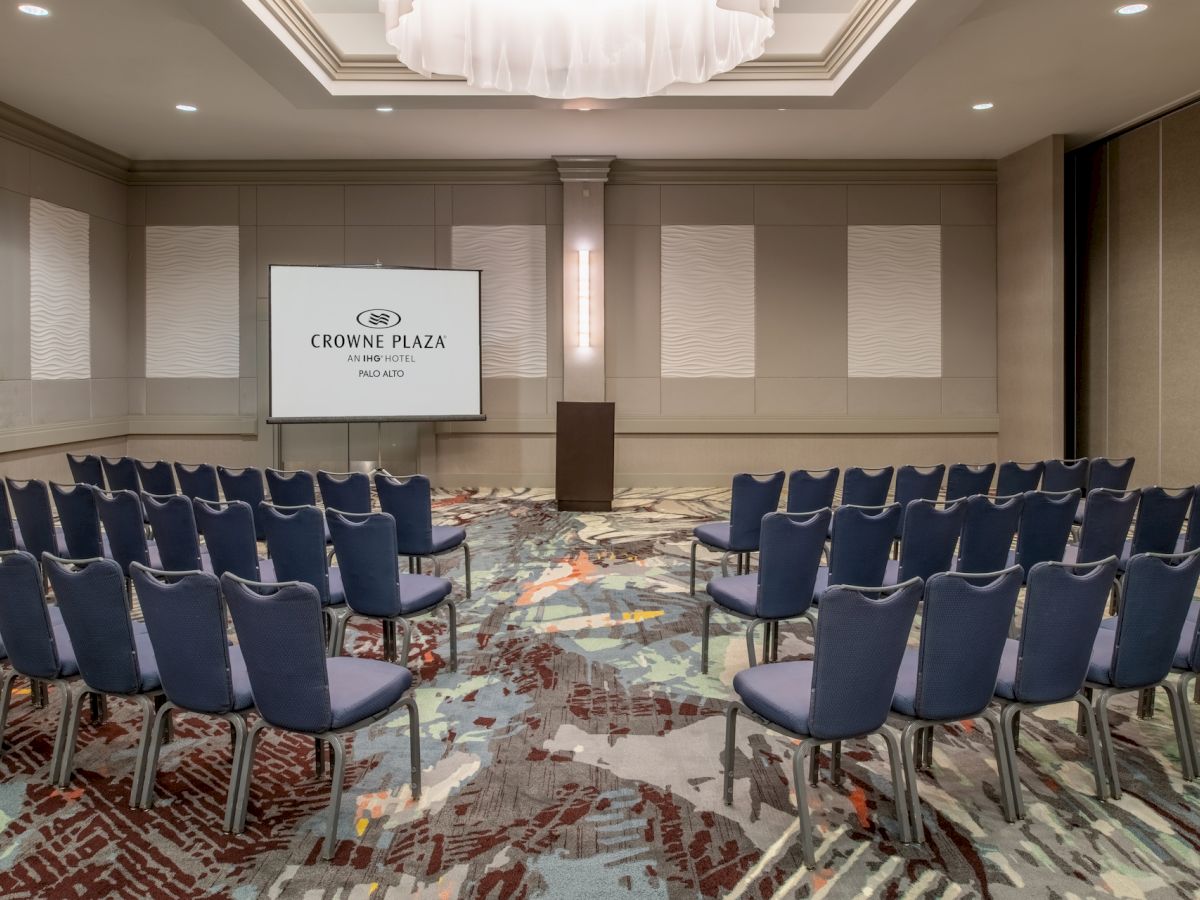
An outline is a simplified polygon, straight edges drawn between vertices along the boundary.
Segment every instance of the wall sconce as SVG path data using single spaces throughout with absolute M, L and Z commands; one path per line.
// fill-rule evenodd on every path
M 590 251 L 582 248 L 578 253 L 578 279 L 577 292 L 578 314 L 578 346 L 582 348 L 591 347 L 590 310 Z

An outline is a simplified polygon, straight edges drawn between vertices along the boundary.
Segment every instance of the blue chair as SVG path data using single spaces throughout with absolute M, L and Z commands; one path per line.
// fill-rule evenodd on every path
M 352 514 L 326 509 L 326 516 L 341 570 L 346 603 L 351 612 L 335 625 L 332 656 L 341 654 L 347 622 L 352 617 L 379 619 L 383 628 L 385 654 L 389 660 L 396 660 L 395 628 L 403 629 L 403 642 L 399 657 L 401 664 L 407 664 L 411 635 L 409 620 L 419 615 L 434 614 L 445 605 L 449 619 L 450 669 L 457 672 L 457 609 L 451 597 L 451 583 L 444 578 L 419 574 L 399 574 L 398 559 L 394 551 L 396 528 L 394 519 L 387 513 Z
M 962 499 L 939 506 L 936 501 L 923 499 L 910 501 L 904 512 L 905 523 L 898 560 L 888 562 L 884 584 L 895 584 L 916 577 L 926 581 L 934 575 L 952 571 L 956 548 L 962 531 L 967 509 L 967 501 Z
M 920 755 L 919 740 L 940 725 L 981 718 L 991 727 L 1004 814 L 1009 822 L 1015 820 L 1007 762 L 998 716 L 989 708 L 1022 582 L 1022 570 L 1014 566 L 1000 573 L 938 573 L 926 581 L 919 647 L 905 649 L 892 702 L 892 713 L 905 723 L 900 738 L 908 790 L 908 802 L 916 842 L 925 840 L 915 761 Z
M 134 463 L 138 473 L 138 479 L 142 493 L 158 496 L 175 495 L 177 491 L 171 464 L 163 460 L 154 461 L 149 463 L 135 459 Z
M 248 504 L 242 501 L 215 502 L 199 499 L 192 505 L 198 531 L 205 537 L 205 549 L 209 556 L 213 574 L 218 577 L 229 572 L 245 580 L 259 582 L 273 582 L 277 579 L 274 567 L 270 559 L 259 559 L 254 517 Z
M 1064 561 L 1074 563 L 1095 562 L 1108 557 L 1122 555 L 1140 498 L 1140 492 L 1098 488 L 1088 494 L 1078 544 L 1065 547 Z
M 767 513 L 762 522 L 759 573 L 719 577 L 709 581 L 702 611 L 701 673 L 708 673 L 709 623 L 714 608 L 748 621 L 746 636 L 749 665 L 755 666 L 754 632 L 759 624 L 764 624 L 764 663 L 777 657 L 778 642 L 777 631 L 779 621 L 805 617 L 815 630 L 815 623 L 810 611 L 831 513 L 828 507 L 813 513 Z
M 1114 459 L 1098 457 L 1091 460 L 1088 470 L 1087 488 L 1089 493 L 1093 490 L 1100 489 L 1105 489 L 1123 492 L 1128 489 L 1136 458 Z
M 846 470 L 843 480 L 841 505 L 868 507 L 878 507 L 886 504 L 894 473 L 894 467 L 888 466 L 875 469 L 852 467 Z
M 1113 799 L 1120 799 L 1122 794 L 1108 712 L 1109 701 L 1118 694 L 1143 692 L 1164 685 L 1172 668 L 1200 577 L 1200 550 L 1180 555 L 1139 554 L 1130 559 L 1121 583 L 1122 596 L 1117 616 L 1102 621 L 1093 645 L 1085 690 L 1091 697 L 1099 729 L 1099 737 L 1106 756 L 1110 791 Z M 1168 696 L 1185 780 L 1196 779 L 1186 697 L 1167 687 Z
M 976 495 L 985 495 L 989 493 L 996 470 L 996 463 L 990 463 L 979 465 L 956 463 L 949 467 L 947 476 L 945 500 L 948 502 Z
M 231 833 L 234 827 L 238 781 L 249 725 L 247 715 L 253 710 L 254 701 L 241 648 L 230 644 L 220 583 L 214 575 L 197 572 L 166 572 L 151 570 L 134 563 L 133 581 L 154 653 L 167 702 L 158 709 L 146 758 L 140 806 L 151 809 L 161 746 L 174 710 L 222 719 L 229 724 L 233 735 L 233 759 L 223 829 Z
M 433 565 L 433 576 L 441 577 L 439 557 L 462 547 L 464 556 L 465 592 L 467 599 L 472 596 L 470 547 L 466 540 L 465 528 L 458 526 L 435 526 L 432 521 L 432 498 L 430 480 L 421 474 L 398 478 L 380 470 L 374 479 L 381 510 L 392 516 L 395 522 L 397 538 L 396 554 L 409 557 L 409 572 L 420 574 L 420 559 L 429 558 Z
M 786 509 L 787 513 L 810 513 L 833 506 L 840 470 L 836 467 L 820 470 L 795 470 L 788 474 Z
M 56 555 L 61 554 L 61 534 L 55 527 L 49 492 L 45 482 L 34 479 L 23 481 L 6 479 L 8 490 L 19 529 L 23 547 L 39 561 L 46 552 Z
M 198 571 L 211 571 L 211 562 L 200 546 L 198 531 L 191 500 L 180 494 L 157 496 L 143 493 L 142 504 L 151 527 L 158 556 L 158 569 L 175 572 Z
M 1036 491 L 1039 487 L 1043 476 L 1044 462 L 1040 461 L 1029 463 L 1023 463 L 1012 461 L 1006 461 L 999 466 L 996 485 L 996 497 L 1006 497 Z
M 713 522 L 700 525 L 693 529 L 694 538 L 690 548 L 690 595 L 695 596 L 696 566 L 696 554 L 699 546 L 722 554 L 720 560 L 722 576 L 728 576 L 728 557 L 737 554 L 737 575 L 748 571 L 750 553 L 758 551 L 761 523 L 766 514 L 777 510 L 785 476 L 783 470 L 765 475 L 742 473 L 735 475 L 732 482 L 730 520 L 726 522 Z
M 267 487 L 273 505 L 280 507 L 316 506 L 317 502 L 315 483 L 312 473 L 305 470 L 279 470 L 268 467 L 265 471 Z
M 49 487 L 58 513 L 66 553 L 73 559 L 89 559 L 109 555 L 109 549 L 102 535 L 93 486 L 83 483 L 64 485 L 51 483 Z
M 1189 509 L 1185 533 L 1177 540 L 1176 553 L 1188 552 L 1200 546 L 1200 484 L 1193 488 L 1193 495 Z
M 897 522 L 903 513 L 898 503 L 886 506 L 866 507 L 843 505 L 833 511 L 831 531 L 832 538 L 828 555 L 828 566 L 822 566 L 818 571 L 814 601 L 818 602 L 830 584 L 851 584 L 874 588 L 886 585 L 890 554 Z
M 412 675 L 406 668 L 382 661 L 349 657 L 325 658 L 320 598 L 312 585 L 293 583 L 270 585 L 246 582 L 228 573 L 220 580 L 242 650 L 259 719 L 250 728 L 241 761 L 233 832 L 244 831 L 257 735 L 268 727 L 301 734 L 329 745 L 334 759 L 329 818 L 321 857 L 328 860 L 334 855 L 345 767 L 345 750 L 341 735 L 364 728 L 390 715 L 400 705 L 409 713 L 410 761 L 413 800 L 421 797 L 420 732 L 417 705 L 411 693 Z
M 1077 703 L 1085 720 L 1091 750 L 1097 798 L 1106 800 L 1100 746 L 1091 705 L 1082 690 L 1088 671 L 1093 644 L 1116 572 L 1115 556 L 1100 562 L 1074 565 L 1058 562 L 1041 562 L 1029 570 L 1019 638 L 1006 640 L 994 693 L 1001 710 L 1001 732 L 1007 756 L 1015 818 L 1024 818 L 1025 812 L 1016 762 L 1017 721 L 1021 712 L 1070 701 Z
M 203 463 L 194 465 L 175 462 L 174 469 L 179 487 L 179 493 L 193 501 L 200 499 L 212 501 L 220 501 L 220 493 L 216 468 L 212 464 Z
M 61 707 L 48 779 L 53 785 L 59 782 L 61 760 L 72 696 L 71 687 L 78 679 L 79 670 L 74 650 L 59 608 L 46 603 L 40 567 L 32 555 L 23 550 L 0 551 L 0 638 L 10 666 L 0 683 L 0 744 L 1 748 L 9 713 L 13 685 L 17 676 L 29 679 L 33 691 L 35 685 L 53 685 L 62 693 Z
M 266 541 L 265 522 L 260 506 L 265 500 L 265 496 L 262 472 L 258 468 L 250 467 L 235 469 L 218 466 L 217 471 L 225 501 L 240 501 L 246 503 L 250 508 L 254 517 L 256 541 Z
M 901 466 L 896 472 L 895 481 L 894 502 L 899 503 L 903 511 L 912 502 L 916 500 L 936 501 L 941 491 L 946 469 L 944 465 L 939 464 L 931 467 L 923 468 L 910 465 Z M 903 515 L 897 527 L 896 539 L 901 537 L 905 524 L 905 519 Z
M 966 572 L 988 572 L 1001 570 L 1008 566 L 1014 538 L 1017 534 L 1025 500 L 1023 493 L 1014 496 L 991 498 L 984 495 L 975 495 L 968 498 L 955 570 Z
M 127 490 L 107 491 L 95 490 L 96 507 L 109 545 L 111 557 L 129 578 L 131 564 L 136 562 L 150 568 L 161 569 L 161 561 L 156 547 L 148 541 L 144 521 L 144 511 L 138 494 Z
M 1050 493 L 1063 493 L 1077 489 L 1081 495 L 1085 495 L 1088 485 L 1089 461 L 1087 457 L 1074 459 L 1053 459 L 1044 461 L 1041 490 Z
M 822 598 L 812 660 L 769 663 L 736 674 L 732 686 L 740 699 L 728 705 L 724 762 L 724 803 L 733 805 L 734 748 L 737 714 L 742 711 L 770 729 L 800 743 L 793 751 L 793 772 L 803 858 L 808 869 L 815 868 L 816 862 L 803 768 L 804 759 L 813 753 L 812 779 L 817 775 L 815 751 L 824 743 L 834 744 L 834 763 L 831 771 L 836 778 L 841 742 L 880 733 L 888 747 L 901 843 L 912 841 L 896 735 L 884 726 L 891 706 L 894 687 L 922 590 L 919 578 L 891 588 L 832 587 Z
M 0 478 L 0 551 L 23 549 L 17 530 L 14 526 L 7 490 L 4 480 Z
M 139 707 L 142 715 L 142 729 L 136 757 L 130 800 L 130 807 L 138 807 L 155 713 L 155 700 L 161 695 L 158 665 L 150 640 L 144 628 L 135 627 L 130 617 L 130 606 L 121 567 L 112 560 L 67 561 L 46 554 L 44 563 L 75 652 L 82 680 L 70 687 L 70 709 L 58 784 L 64 789 L 71 779 L 82 697 L 89 694 L 130 699 Z
M 1122 572 L 1129 558 L 1146 553 L 1173 554 L 1178 546 L 1178 540 L 1195 493 L 1194 486 L 1177 490 L 1153 486 L 1141 488 L 1141 496 L 1132 536 L 1121 559 Z
M 344 621 L 349 612 L 345 599 L 341 566 L 329 566 L 329 558 L 325 551 L 327 527 L 320 510 L 314 506 L 282 507 L 264 503 L 262 507 L 268 548 L 276 582 L 298 582 L 311 585 L 318 593 L 326 620 L 331 655 L 341 646 L 333 642 L 341 622 L 344 631 Z
M 331 508 L 354 513 L 364 513 L 371 512 L 371 480 L 365 473 L 359 472 L 336 473 L 319 470 L 317 474 L 317 482 L 323 505 L 327 508 Z
M 1074 490 L 1059 494 L 1041 491 L 1030 491 L 1025 494 L 1018 532 L 1016 549 L 1007 561 L 1008 566 L 1015 562 L 1028 574 L 1034 566 L 1042 562 L 1061 562 L 1065 554 L 1080 497 L 1080 491 Z
M 94 454 L 77 455 L 67 452 L 67 457 L 73 483 L 90 485 L 104 489 L 105 485 L 103 469 L 100 457 Z
M 127 490 L 137 494 L 141 492 L 141 486 L 138 476 L 138 470 L 133 459 L 128 457 L 110 458 L 101 456 L 101 461 L 106 483 L 110 492 Z

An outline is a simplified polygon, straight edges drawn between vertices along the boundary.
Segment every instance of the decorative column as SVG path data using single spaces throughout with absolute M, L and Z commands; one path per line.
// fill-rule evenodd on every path
M 568 401 L 601 401 L 605 400 L 604 229 L 604 187 L 613 156 L 565 156 L 555 158 L 563 188 L 563 319 L 564 399 Z

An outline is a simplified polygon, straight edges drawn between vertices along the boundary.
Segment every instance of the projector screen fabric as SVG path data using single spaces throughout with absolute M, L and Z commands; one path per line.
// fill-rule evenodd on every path
M 481 419 L 480 271 L 377 267 L 302 266 L 270 266 L 269 326 L 270 332 L 270 422 L 301 422 Z

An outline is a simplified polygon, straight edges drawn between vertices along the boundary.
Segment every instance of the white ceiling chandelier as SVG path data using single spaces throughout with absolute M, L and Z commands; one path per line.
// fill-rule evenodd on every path
M 773 14 L 779 0 L 379 0 L 386 20 L 386 40 L 396 49 L 400 61 L 422 75 L 462 76 L 473 87 L 558 99 L 581 98 L 632 98 L 652 95 L 677 82 L 702 83 L 764 53 L 765 41 L 774 33 Z

